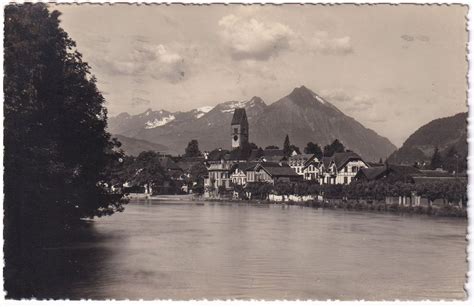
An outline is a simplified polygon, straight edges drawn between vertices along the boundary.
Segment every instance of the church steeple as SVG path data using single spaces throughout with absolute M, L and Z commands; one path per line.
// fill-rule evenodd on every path
M 246 112 L 244 108 L 235 108 L 231 124 L 232 132 L 231 134 L 232 138 L 232 148 L 242 147 L 242 145 L 248 143 L 249 131 L 249 127 L 247 119 Z

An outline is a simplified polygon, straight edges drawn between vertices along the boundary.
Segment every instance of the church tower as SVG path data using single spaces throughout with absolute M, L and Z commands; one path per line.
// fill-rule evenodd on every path
M 246 112 L 244 108 L 235 108 L 231 124 L 232 132 L 231 137 L 232 135 L 232 148 L 236 148 L 248 143 L 249 131 L 249 127 L 247 119 Z

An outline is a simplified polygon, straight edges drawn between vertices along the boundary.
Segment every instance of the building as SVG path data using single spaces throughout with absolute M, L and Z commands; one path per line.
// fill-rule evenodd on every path
M 306 180 L 316 181 L 321 184 L 321 178 L 322 166 L 321 168 L 322 162 L 316 157 L 308 160 L 305 164 L 303 168 L 303 178 Z
M 287 182 L 298 181 L 302 179 L 302 176 L 298 175 L 292 168 L 287 165 L 283 163 L 269 162 L 258 162 L 255 167 L 246 170 L 247 178 L 247 182 L 263 182 L 275 184 L 281 182 Z
M 231 123 L 232 134 L 232 148 L 242 147 L 244 144 L 248 144 L 249 136 L 249 126 L 246 113 L 244 108 L 235 108 L 233 116 Z
M 359 155 L 353 152 L 344 152 L 340 153 L 336 153 L 331 157 L 325 157 L 322 159 L 321 170 L 321 184 L 350 184 L 355 176 L 356 176 L 360 169 L 367 168 L 368 166 Z
M 245 185 L 248 181 L 248 172 L 252 172 L 252 171 L 256 166 L 259 162 L 245 162 L 241 163 L 237 163 L 232 166 L 230 172 L 230 177 L 232 184 L 237 185 L 241 185 L 241 186 Z
M 413 183 L 413 176 L 420 176 L 422 175 L 420 170 L 412 166 L 400 165 L 386 164 L 382 166 L 377 166 L 365 168 L 360 170 L 355 177 L 355 180 L 362 181 L 370 181 L 381 180 L 387 182 L 398 182 Z
M 294 169 L 297 174 L 301 176 L 306 180 L 314 180 L 318 179 L 320 162 L 318 158 L 317 158 L 315 154 L 295 154 L 290 156 L 288 160 L 288 165 L 293 169 Z
M 219 187 L 230 188 L 230 182 L 229 171 L 232 165 L 228 160 L 229 155 L 229 151 L 220 148 L 209 152 L 208 158 L 206 162 L 206 166 L 208 170 L 208 177 L 204 179 L 204 184 L 205 188 L 209 190 L 211 189 L 218 190 Z
M 361 169 L 355 177 L 356 180 L 361 181 L 383 181 L 389 183 L 401 182 L 408 183 L 427 183 L 454 180 L 465 180 L 466 176 L 455 176 L 447 171 L 439 170 L 421 170 L 413 166 L 403 165 L 386 164 L 383 166 L 372 167 Z

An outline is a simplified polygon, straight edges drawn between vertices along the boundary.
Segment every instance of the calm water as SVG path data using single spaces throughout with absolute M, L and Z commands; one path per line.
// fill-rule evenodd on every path
M 467 270 L 465 237 L 467 224 L 465 220 L 325 210 L 308 208 L 273 206 L 255 206 L 215 203 L 165 203 L 157 201 L 136 201 L 126 206 L 125 212 L 93 221 L 93 237 L 65 248 L 68 255 L 80 255 L 80 261 L 87 262 L 87 272 L 69 272 L 52 295 L 73 298 L 154 299 L 158 298 L 189 299 L 193 298 L 324 299 L 461 299 L 465 297 L 463 287 Z

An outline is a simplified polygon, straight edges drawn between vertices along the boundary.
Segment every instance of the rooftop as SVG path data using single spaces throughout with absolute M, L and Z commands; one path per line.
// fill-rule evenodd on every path
M 241 124 L 248 123 L 247 120 L 246 112 L 244 108 L 236 108 L 234 111 L 233 117 L 232 120 L 231 125 L 237 125 Z

